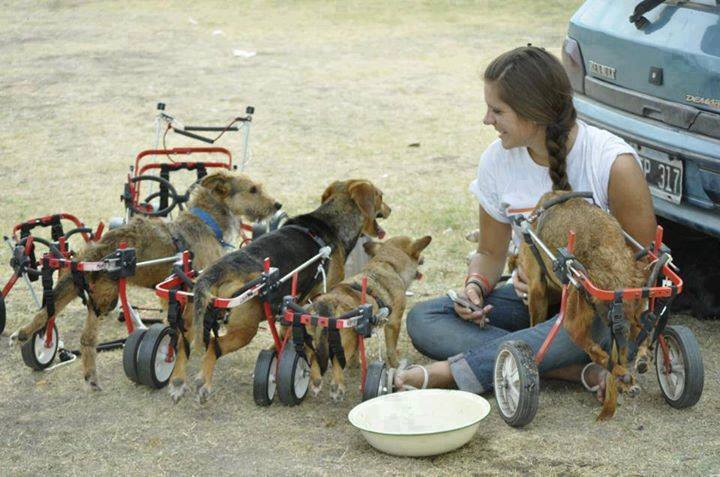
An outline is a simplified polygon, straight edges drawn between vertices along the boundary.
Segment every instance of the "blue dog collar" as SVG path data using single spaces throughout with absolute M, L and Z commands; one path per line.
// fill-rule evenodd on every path
M 218 242 L 224 247 L 234 249 L 234 247 L 228 243 L 224 241 L 222 231 L 220 227 L 213 217 L 207 212 L 197 207 L 193 207 L 188 211 L 200 219 L 209 227 L 212 229 Z

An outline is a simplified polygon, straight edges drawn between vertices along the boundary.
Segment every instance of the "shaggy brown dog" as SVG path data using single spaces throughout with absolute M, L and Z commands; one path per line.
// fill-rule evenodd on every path
M 222 171 L 206 176 L 192 192 L 188 210 L 182 212 L 172 222 L 140 217 L 134 218 L 127 224 L 107 232 L 98 243 L 91 243 L 79 253 L 77 259 L 81 261 L 97 261 L 115 251 L 122 241 L 135 249 L 138 262 L 172 256 L 179 252 L 178 247 L 187 247 L 192 253 L 194 266 L 200 268 L 208 266 L 223 255 L 223 246 L 212 227 L 189 210 L 194 208 L 200 209 L 211 216 L 220 231 L 229 238 L 237 233 L 240 217 L 258 220 L 267 217 L 280 208 L 280 204 L 266 194 L 260 184 L 243 175 Z M 94 272 L 86 275 L 91 291 L 91 299 L 101 316 L 96 316 L 92 306 L 88 306 L 88 315 L 81 338 L 81 354 L 85 380 L 93 389 L 99 389 L 95 362 L 98 328 L 101 317 L 113 310 L 118 298 L 117 281 L 113 280 L 104 272 Z M 127 280 L 132 285 L 151 289 L 172 272 L 172 263 L 166 263 L 137 268 L 135 274 Z M 53 289 L 57 314 L 77 296 L 71 274 L 64 274 Z M 44 308 L 34 318 L 32 322 L 14 333 L 11 340 L 23 342 L 45 326 L 48 317 Z
M 620 225 L 614 217 L 581 198 L 574 198 L 545 209 L 531 226 L 540 238 L 555 254 L 558 248 L 567 246 L 568 234 L 571 229 L 576 233 L 573 254 L 586 269 L 589 279 L 596 287 L 607 290 L 642 287 L 644 282 L 643 264 L 636 261 L 632 250 L 626 242 Z M 609 304 L 584 295 L 578 288 L 569 285 L 564 324 L 571 339 L 590 356 L 593 361 L 607 369 L 609 356 L 593 339 L 591 331 L 596 312 L 604 319 L 607 315 Z M 528 245 L 523 242 L 520 248 L 518 262 L 525 271 L 528 279 L 528 306 L 532 325 L 545 321 L 548 317 L 548 306 L 560 300 L 562 286 L 553 272 L 552 264 L 547 256 L 540 252 L 549 275 L 545 276 L 539 263 Z M 627 366 L 627 349 L 619 349 L 619 356 L 613 356 L 615 364 L 606 379 L 605 398 L 599 420 L 611 417 L 615 412 L 618 387 L 626 391 L 636 383 Z M 639 319 L 645 303 L 639 299 L 624 302 L 624 314 L 630 325 L 630 339 L 634 338 L 640 330 Z M 539 201 L 539 207 L 549 199 L 568 193 L 558 191 L 545 194 Z
M 372 257 L 359 274 L 340 283 L 329 292 L 317 298 L 309 309 L 310 313 L 316 314 L 326 317 L 335 317 L 343 315 L 361 305 L 361 285 L 363 276 L 367 277 L 366 302 L 373 305 L 373 313 L 377 314 L 382 305 L 388 307 L 390 313 L 384 328 L 387 360 L 392 367 L 398 367 L 397 343 L 401 328 L 406 302 L 405 293 L 414 279 L 418 278 L 418 266 L 423 263 L 420 254 L 431 242 L 431 236 L 425 236 L 417 240 L 404 236 L 398 236 L 381 243 L 369 242 L 365 244 L 365 251 Z M 322 383 L 322 373 L 327 366 L 328 356 L 328 345 L 327 328 L 308 326 L 308 332 L 313 338 L 315 350 L 307 347 L 306 351 L 311 367 L 311 383 L 313 392 L 316 396 L 320 391 Z M 346 390 L 343 369 L 345 364 L 340 362 L 338 356 L 332 356 L 332 374 L 331 397 L 337 403 L 344 398 Z M 354 358 L 357 350 L 357 335 L 354 329 L 339 329 L 344 358 L 348 361 Z
M 256 334 L 260 323 L 266 319 L 260 299 L 253 299 L 230 310 L 225 334 L 204 341 L 204 316 L 213 297 L 230 298 L 247 283 L 260 275 L 263 270 L 263 260 L 268 257 L 272 266 L 279 269 L 281 277 L 317 255 L 322 243 L 331 246 L 332 251 L 326 273 L 329 287 L 342 280 L 345 261 L 361 233 L 374 237 L 385 234 L 374 219 L 388 217 L 391 209 L 383 202 L 382 192 L 367 180 L 334 181 L 323 193 L 320 207 L 310 213 L 291 218 L 279 229 L 261 236 L 244 248 L 227 255 L 201 273 L 194 286 L 194 317 L 185 315 L 183 334 L 190 341 L 195 337 L 195 343 L 205 343 L 207 348 L 202 364 L 201 371 L 195 379 L 199 399 L 202 403 L 210 396 L 213 371 L 217 360 L 216 349 L 221 356 L 237 350 L 248 344 Z M 179 340 L 178 352 L 170 386 L 170 394 L 176 403 L 186 391 L 186 370 L 187 354 L 183 340 Z M 300 301 L 319 292 L 322 286 L 322 279 L 317 273 L 317 264 L 304 269 L 299 275 L 298 286 Z M 290 279 L 282 285 L 274 296 L 281 297 L 290 293 Z M 278 298 L 271 302 L 277 314 L 280 303 Z

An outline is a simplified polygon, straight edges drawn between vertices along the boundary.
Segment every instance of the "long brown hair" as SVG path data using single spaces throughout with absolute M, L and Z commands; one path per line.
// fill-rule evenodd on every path
M 566 72 L 557 58 L 541 48 L 529 45 L 511 50 L 499 56 L 489 64 L 484 73 L 484 80 L 492 82 L 497 88 L 500 99 L 511 107 L 517 115 L 545 127 L 546 137 L 546 146 L 549 156 L 549 171 L 553 184 L 553 190 L 571 190 L 566 171 L 567 139 L 576 119 L 576 113 L 572 100 L 572 88 Z

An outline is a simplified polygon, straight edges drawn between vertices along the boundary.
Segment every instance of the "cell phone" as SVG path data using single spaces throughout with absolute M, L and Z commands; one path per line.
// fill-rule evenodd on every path
M 459 305 L 469 309 L 474 312 L 483 310 L 481 309 L 483 308 L 471 302 L 467 299 L 458 295 L 456 291 L 451 289 L 447 293 L 448 297 L 455 303 L 459 304 Z

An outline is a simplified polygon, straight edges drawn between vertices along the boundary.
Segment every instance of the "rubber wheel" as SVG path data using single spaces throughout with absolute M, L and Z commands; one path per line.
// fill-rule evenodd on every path
M 170 327 L 160 323 L 151 325 L 139 343 L 137 354 L 137 373 L 139 382 L 152 388 L 159 389 L 166 386 L 172 374 L 175 363 L 175 353 L 172 349 L 171 342 Z M 171 360 L 167 360 L 169 355 L 172 356 Z
M 260 406 L 269 406 L 274 400 L 276 393 L 276 382 L 277 360 L 276 353 L 272 350 L 261 350 L 256 361 L 253 379 L 253 397 L 256 404 Z
M 362 401 L 366 401 L 385 394 L 388 394 L 388 384 L 387 369 L 385 363 L 380 361 L 376 361 L 368 365 L 362 397 Z
M 661 347 L 658 342 L 655 348 L 655 364 L 658 381 L 664 398 L 672 407 L 680 409 L 690 407 L 697 403 L 703 391 L 704 383 L 704 367 L 698 342 L 691 330 L 684 326 L 667 326 L 663 333 L 664 338 L 667 345 L 671 368 L 670 373 L 666 373 L 663 355 Z
M 59 341 L 57 327 L 53 324 L 52 340 L 49 347 L 45 347 L 45 327 L 33 335 L 31 339 L 24 343 L 21 348 L 22 359 L 26 365 L 34 370 L 40 371 L 48 367 L 53 361 L 57 353 Z
M 310 377 L 310 369 L 306 360 L 299 356 L 293 344 L 289 343 L 284 349 L 281 356 L 278 368 L 277 385 L 277 389 L 280 400 L 284 405 L 293 406 L 299 404 L 303 400 L 307 393 L 309 387 Z
M 128 337 L 125 342 L 123 349 L 123 366 L 125 374 L 131 381 L 140 384 L 137 369 L 137 357 L 139 345 L 147 329 L 135 329 Z
M 1 292 L 0 294 L 0 334 L 2 334 L 5 328 L 6 324 L 6 311 L 4 297 Z
M 502 417 L 509 426 L 516 427 L 522 427 L 530 423 L 534 418 L 538 409 L 539 393 L 539 376 L 537 366 L 534 361 L 533 352 L 529 345 L 522 341 L 509 341 L 502 344 L 498 352 L 495 363 L 494 380 L 495 397 Z

